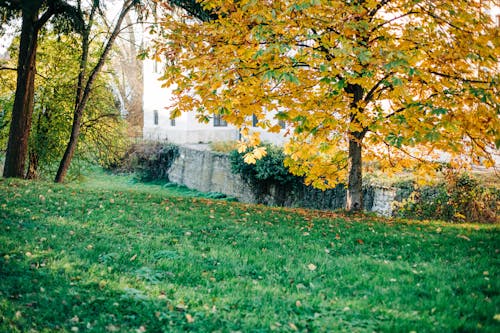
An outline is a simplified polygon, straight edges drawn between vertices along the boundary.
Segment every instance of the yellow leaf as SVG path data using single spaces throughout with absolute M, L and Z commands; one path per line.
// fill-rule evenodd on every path
M 193 317 L 189 314 L 187 313 L 185 316 L 186 319 L 188 323 L 193 323 L 195 321 Z
M 260 159 L 265 156 L 266 156 L 267 152 L 266 151 L 266 147 L 258 147 L 254 149 L 253 154 L 255 158 L 256 159 Z
M 248 164 L 256 164 L 256 160 L 253 154 L 254 153 L 248 152 L 250 153 L 245 154 L 244 158 L 244 162 Z

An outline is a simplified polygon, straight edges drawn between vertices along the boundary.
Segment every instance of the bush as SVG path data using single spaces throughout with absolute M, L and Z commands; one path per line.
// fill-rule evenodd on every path
M 499 207 L 500 199 L 500 189 L 481 185 L 478 180 L 467 174 L 459 174 L 455 172 L 449 171 L 445 173 L 445 181 L 435 186 L 426 186 L 416 189 L 407 200 L 405 200 L 396 207 L 396 214 L 401 217 L 417 218 L 424 219 L 437 219 L 455 222 L 472 222 L 495 223 L 500 222 L 497 212 Z
M 119 165 L 117 165 L 114 169 L 120 172 L 134 172 L 140 181 L 154 181 L 159 180 L 164 181 L 168 181 L 168 172 L 174 161 L 179 155 L 179 150 L 177 145 L 171 143 L 149 142 L 140 143 L 132 145 Z
M 256 196 L 261 199 L 273 190 L 278 194 L 280 193 L 284 194 L 278 200 L 277 205 L 285 200 L 286 195 L 298 185 L 303 183 L 303 179 L 292 174 L 289 171 L 284 165 L 285 156 L 281 148 L 270 145 L 265 145 L 267 153 L 262 159 L 257 160 L 255 164 L 251 164 L 245 163 L 243 157 L 248 151 L 240 154 L 235 149 L 230 153 L 231 171 L 235 174 L 239 174 L 251 187 Z

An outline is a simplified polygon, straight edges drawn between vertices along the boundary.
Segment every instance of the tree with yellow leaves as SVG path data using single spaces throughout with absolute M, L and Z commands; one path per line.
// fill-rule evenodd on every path
M 166 86 L 175 85 L 176 104 L 172 114 L 195 110 L 202 121 L 214 114 L 221 114 L 226 121 L 240 128 L 247 137 L 246 145 L 257 145 L 258 139 L 250 130 L 252 114 L 259 118 L 259 126 L 273 132 L 280 131 L 279 121 L 287 122 L 289 139 L 285 147 L 287 165 L 293 174 L 304 176 L 307 183 L 320 188 L 332 187 L 341 182 L 347 183 L 347 209 L 353 211 L 362 209 L 362 169 L 375 166 L 388 170 L 415 169 L 427 172 L 436 167 L 436 157 L 444 154 L 453 166 L 473 163 L 491 167 L 494 163 L 491 153 L 500 147 L 499 33 L 488 12 L 488 1 L 468 0 L 274 0 L 200 0 L 201 5 L 214 16 L 202 23 L 178 12 L 163 17 L 164 35 L 157 40 L 156 53 L 167 57 L 169 61 L 164 77 Z M 257 148 L 255 156 L 264 152 Z

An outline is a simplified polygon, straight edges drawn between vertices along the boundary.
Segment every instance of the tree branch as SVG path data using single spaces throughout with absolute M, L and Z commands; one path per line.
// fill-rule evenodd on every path
M 367 102 L 371 101 L 372 98 L 379 86 L 394 73 L 391 72 L 389 73 L 388 73 L 381 79 L 377 82 L 367 94 L 364 99 L 365 102 Z
M 487 81 L 471 79 L 468 79 L 453 75 L 449 74 L 442 73 L 435 71 L 429 71 L 429 73 L 442 77 L 446 78 L 460 81 L 468 83 L 475 83 L 488 84 L 491 82 Z

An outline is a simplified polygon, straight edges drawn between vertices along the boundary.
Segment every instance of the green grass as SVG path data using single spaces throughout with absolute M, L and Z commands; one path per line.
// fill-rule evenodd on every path
M 110 176 L 98 172 L 83 182 L 66 185 L 15 180 L 0 180 L 0 332 L 269 332 L 343 332 L 500 332 L 500 227 L 483 225 L 454 225 L 438 223 L 384 220 L 373 217 L 345 216 L 314 211 L 270 208 L 196 197 L 198 193 L 182 188 L 132 183 L 128 177 Z

